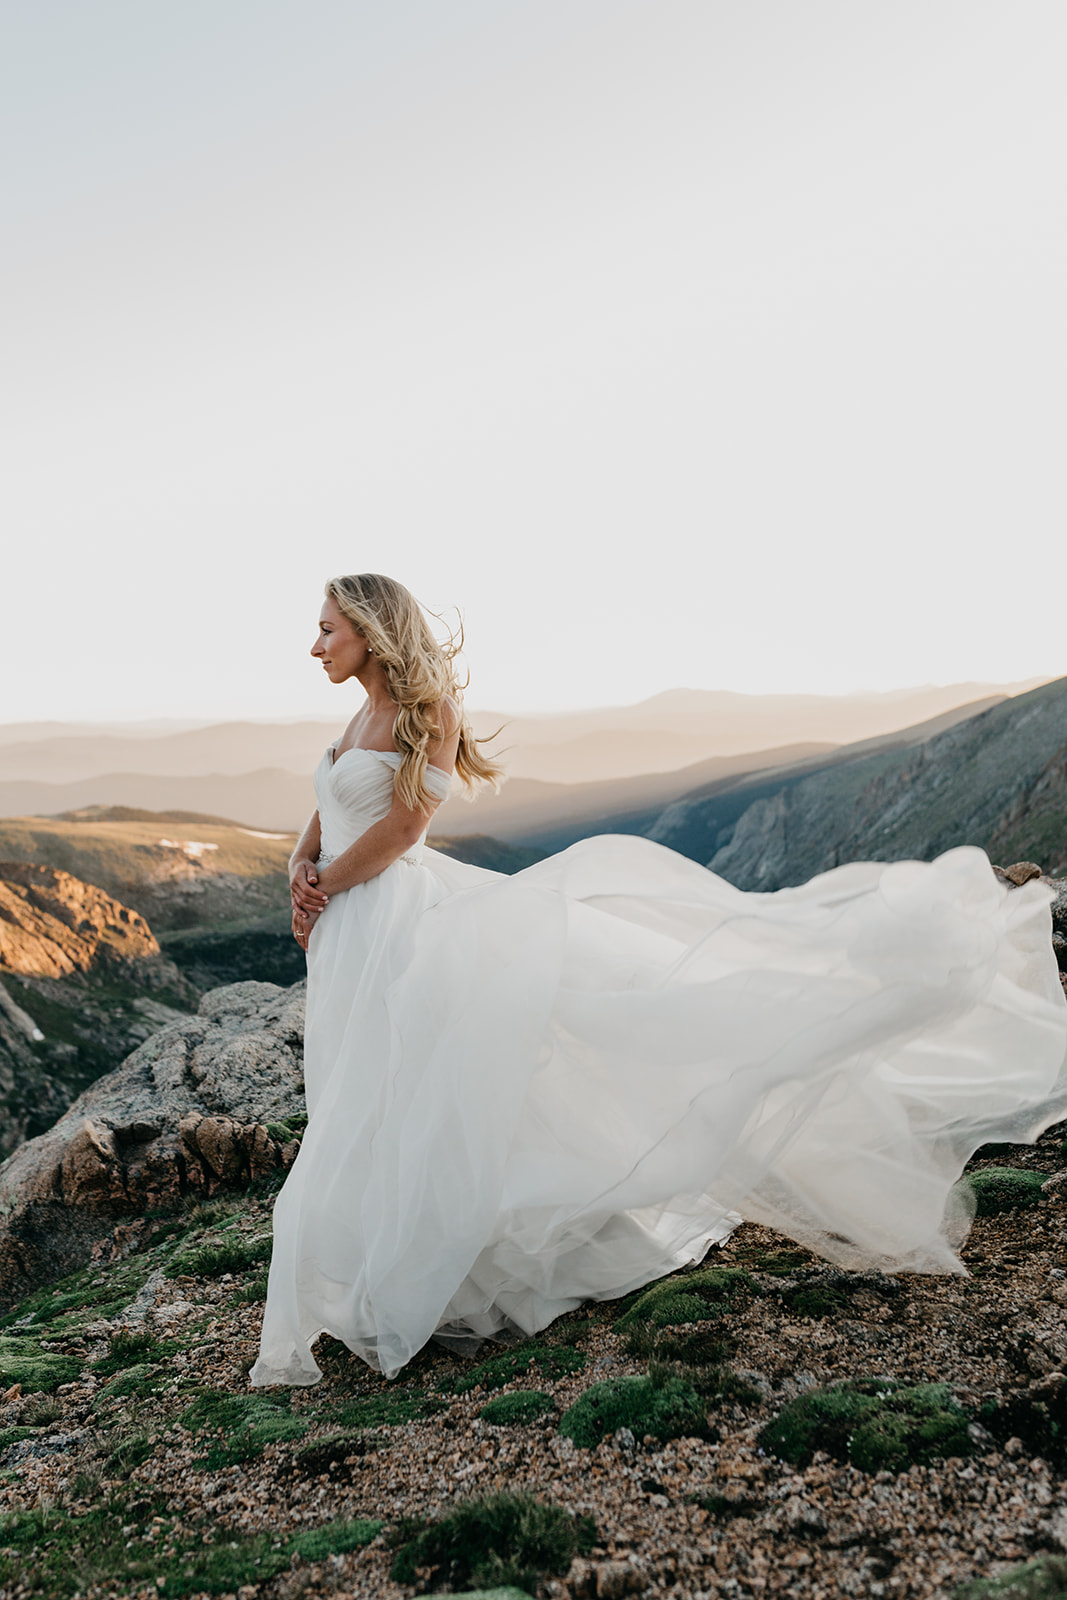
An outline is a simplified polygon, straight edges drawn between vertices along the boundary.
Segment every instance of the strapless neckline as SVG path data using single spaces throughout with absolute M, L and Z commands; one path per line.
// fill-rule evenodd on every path
M 330 771 L 337 765 L 338 760 L 348 755 L 359 753 L 370 755 L 391 763 L 394 759 L 398 762 L 404 759 L 399 752 L 391 751 L 381 751 L 364 747 L 351 747 L 338 755 L 336 745 L 329 745 L 324 753 L 330 757 Z M 451 780 L 452 774 L 443 769 L 427 762 L 428 770 L 434 771 Z

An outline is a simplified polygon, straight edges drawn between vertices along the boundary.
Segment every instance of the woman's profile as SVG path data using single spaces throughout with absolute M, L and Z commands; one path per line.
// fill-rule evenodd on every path
M 969 1220 L 955 1184 L 974 1149 L 989 1140 L 1027 1142 L 1067 1112 L 1067 1010 L 1049 937 L 1048 892 L 1037 882 L 1007 893 L 981 850 L 961 846 L 932 862 L 852 863 L 775 894 L 744 894 L 699 865 L 639 836 L 592 837 L 509 878 L 456 862 L 425 846 L 426 827 L 456 778 L 469 787 L 500 778 L 466 721 L 451 643 L 442 646 L 412 595 L 393 579 L 363 574 L 329 582 L 313 654 L 334 684 L 358 680 L 366 699 L 315 771 L 317 807 L 291 858 L 294 935 L 308 954 L 305 1076 L 309 1122 L 300 1152 L 276 1200 L 269 1290 L 253 1384 L 312 1384 L 321 1376 L 311 1346 L 324 1331 L 391 1376 L 431 1338 L 471 1352 L 485 1337 L 531 1334 L 585 1300 L 617 1297 L 704 1255 L 743 1217 L 772 1226 L 842 1266 L 959 1272 L 958 1247 Z

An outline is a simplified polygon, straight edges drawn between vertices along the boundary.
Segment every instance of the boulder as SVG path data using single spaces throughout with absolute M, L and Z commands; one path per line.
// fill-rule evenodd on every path
M 145 1211 L 176 1208 L 188 1195 L 209 1195 L 292 1163 L 299 1145 L 284 1121 L 304 1113 L 302 1052 L 304 983 L 285 989 L 267 983 L 243 982 L 205 994 L 195 1015 L 178 1017 L 154 1033 L 115 1070 L 95 1081 L 48 1131 L 20 1146 L 0 1167 L 0 1304 L 11 1304 L 36 1287 L 100 1254 L 104 1240 L 122 1232 L 123 1219 L 140 1217 Z

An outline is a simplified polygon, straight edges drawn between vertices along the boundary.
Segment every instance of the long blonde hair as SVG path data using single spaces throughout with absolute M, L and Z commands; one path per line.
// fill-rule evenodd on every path
M 394 786 L 402 802 L 414 810 L 425 810 L 438 799 L 424 786 L 428 747 L 444 735 L 440 717 L 447 698 L 454 699 L 460 718 L 460 734 L 455 769 L 471 799 L 481 782 L 498 788 L 504 774 L 499 764 L 481 753 L 462 705 L 462 689 L 453 664 L 463 645 L 462 623 L 443 645 L 433 633 L 418 602 L 403 585 L 381 574 L 361 574 L 336 577 L 327 582 L 325 592 L 365 638 L 385 671 L 390 694 L 398 706 L 393 732 L 402 759 Z

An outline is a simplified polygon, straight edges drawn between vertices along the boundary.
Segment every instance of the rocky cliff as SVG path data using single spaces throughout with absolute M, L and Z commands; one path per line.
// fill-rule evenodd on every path
M 247 981 L 205 995 L 195 1016 L 177 1017 L 151 1035 L 121 1066 L 94 1082 L 49 1130 L 21 1145 L 0 1167 L 0 1303 L 8 1304 L 41 1283 L 82 1264 L 123 1218 L 143 1229 L 145 1212 L 178 1208 L 186 1195 L 203 1195 L 283 1166 L 294 1157 L 304 1116 L 302 1061 L 303 984 L 288 990 Z
M 742 813 L 729 839 L 708 861 L 713 870 L 745 890 L 769 890 L 801 883 L 819 872 L 854 859 L 929 859 L 954 846 L 970 843 L 988 849 L 994 858 L 1033 857 L 1054 873 L 1067 864 L 1067 681 L 1062 679 L 1000 704 L 941 733 L 914 748 L 888 752 L 834 766 L 754 802 Z
M 79 1091 L 125 1056 L 156 1029 L 195 1004 L 195 992 L 161 950 L 148 925 L 138 913 L 99 889 L 53 867 L 22 862 L 0 862 L 0 1156 L 26 1138 L 48 1129 Z

